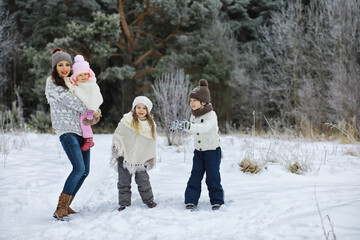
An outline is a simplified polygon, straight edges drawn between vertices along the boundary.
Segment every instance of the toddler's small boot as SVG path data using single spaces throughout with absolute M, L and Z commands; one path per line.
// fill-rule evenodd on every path
M 87 151 L 92 147 L 94 146 L 93 138 L 91 137 L 89 138 L 84 138 L 84 143 L 81 147 L 82 152 L 83 151 Z

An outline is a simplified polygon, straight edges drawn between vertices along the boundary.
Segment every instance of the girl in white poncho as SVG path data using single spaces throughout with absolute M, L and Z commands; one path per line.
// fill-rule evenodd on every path
M 155 207 L 157 204 L 154 200 L 152 189 L 147 171 L 154 167 L 156 154 L 156 126 L 150 114 L 152 107 L 152 103 L 146 96 L 139 96 L 134 99 L 131 112 L 125 114 L 119 123 L 113 135 L 112 150 L 112 163 L 117 165 L 118 175 L 119 204 L 120 206 L 118 210 L 121 211 L 131 204 L 131 181 L 132 175 L 135 175 L 135 180 L 137 184 L 140 195 L 144 204 L 151 208 Z

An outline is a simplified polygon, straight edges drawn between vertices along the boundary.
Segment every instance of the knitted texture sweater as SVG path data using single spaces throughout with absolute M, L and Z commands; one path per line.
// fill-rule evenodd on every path
M 218 133 L 218 127 L 217 116 L 214 110 L 198 117 L 191 115 L 190 120 L 191 124 L 190 129 L 186 131 L 194 135 L 194 145 L 195 149 L 200 151 L 213 150 L 220 146 L 220 139 Z
M 75 96 L 69 91 L 60 86 L 55 85 L 51 76 L 46 79 L 45 93 L 48 103 L 50 106 L 51 119 L 52 125 L 57 135 L 61 135 L 65 133 L 74 133 L 82 137 L 82 130 L 80 124 L 80 114 L 85 113 L 87 109 L 80 99 Z M 65 81 L 69 81 L 68 77 Z

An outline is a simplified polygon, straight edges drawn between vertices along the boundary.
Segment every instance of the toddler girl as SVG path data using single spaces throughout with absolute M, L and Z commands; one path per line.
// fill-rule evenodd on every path
M 82 130 L 84 140 L 84 144 L 80 147 L 82 151 L 86 151 L 94 146 L 93 137 L 93 133 L 90 125 L 83 124 L 83 119 L 92 120 L 95 113 L 95 117 L 101 114 L 99 107 L 103 101 L 99 86 L 96 84 L 96 80 L 94 72 L 90 68 L 89 62 L 85 61 L 83 55 L 77 55 L 74 59 L 75 62 L 72 69 L 74 74 L 71 77 L 71 84 L 67 84 L 72 93 L 76 95 L 84 104 L 88 109 L 85 114 L 80 114 L 80 123 Z

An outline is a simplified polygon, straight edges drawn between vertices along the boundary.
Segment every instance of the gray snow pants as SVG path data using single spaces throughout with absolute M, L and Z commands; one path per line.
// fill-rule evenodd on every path
M 123 162 L 124 158 L 120 157 L 118 160 L 118 184 L 117 184 L 119 192 L 119 205 L 130 206 L 131 204 L 131 180 L 132 176 L 127 169 L 123 167 Z M 143 203 L 145 204 L 150 202 L 154 199 L 151 185 L 149 179 L 150 179 L 147 171 L 137 171 L 135 174 L 135 181 L 138 187 L 138 190 L 141 197 Z

